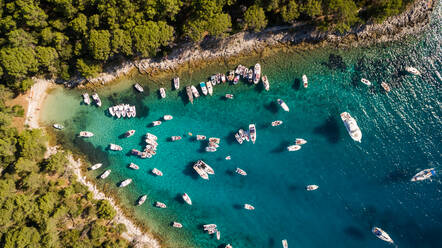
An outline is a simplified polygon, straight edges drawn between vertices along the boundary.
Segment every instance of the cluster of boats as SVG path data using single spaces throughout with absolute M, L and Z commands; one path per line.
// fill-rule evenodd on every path
M 300 138 L 296 138 L 295 143 L 294 145 L 291 145 L 287 147 L 287 150 L 291 152 L 292 151 L 297 151 L 301 149 L 302 148 L 301 145 L 303 145 L 307 143 L 308 142 L 304 139 Z
M 94 101 L 95 104 L 99 107 L 101 107 L 102 103 L 100 98 L 98 94 L 97 93 L 93 93 L 95 94 L 91 94 L 93 95 L 91 96 Z M 86 105 L 90 105 L 91 103 L 91 101 L 88 93 L 84 93 L 82 94 L 83 100 L 83 101 Z
M 165 115 L 162 117 L 163 121 L 165 121 L 172 120 L 173 118 L 173 116 L 171 115 Z M 153 121 L 151 124 L 151 126 L 158 126 L 162 124 L 162 121 L 160 120 L 155 120 L 157 121 Z
M 128 104 L 121 104 L 113 106 L 112 106 L 108 108 L 108 111 L 110 115 L 114 117 L 115 116 L 118 118 L 129 118 L 136 117 L 136 108 L 135 106 L 131 106 Z
M 204 225 L 203 226 L 203 230 L 209 234 L 210 235 L 215 234 L 218 241 L 219 239 L 220 241 L 220 236 L 221 234 L 219 230 L 217 229 L 217 225 L 215 224 L 206 224 Z M 230 247 L 230 248 L 232 247 L 227 245 L 226 247 Z
M 250 140 L 254 144 L 256 140 L 256 128 L 255 124 L 249 124 L 249 130 L 247 131 L 242 130 L 244 129 L 239 129 L 237 133 L 235 133 L 235 138 L 239 144 L 241 144 L 245 141 L 249 142 Z
M 217 151 L 217 147 L 218 148 L 220 143 L 220 139 L 219 138 L 211 137 L 213 138 L 209 138 L 208 146 L 205 148 L 206 152 L 213 152 Z
M 200 160 L 198 160 L 195 164 L 194 162 L 193 168 L 198 174 L 200 177 L 206 180 L 209 180 L 209 174 L 211 175 L 215 174 L 214 170 L 206 163 L 204 161 Z

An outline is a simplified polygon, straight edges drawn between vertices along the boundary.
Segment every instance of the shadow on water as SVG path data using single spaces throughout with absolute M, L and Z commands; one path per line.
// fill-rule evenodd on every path
M 386 184 L 402 182 L 408 182 L 413 175 L 412 175 L 407 172 L 403 170 L 395 170 L 391 172 L 383 179 L 383 183 Z
M 92 163 L 103 163 L 103 165 L 109 165 L 110 163 L 108 156 L 108 153 L 104 151 L 104 150 L 101 146 L 95 147 L 94 147 L 92 143 L 88 142 L 86 142 L 83 138 L 77 137 L 74 140 L 74 144 L 77 149 L 82 153 L 86 155 L 87 160 Z
M 288 190 L 292 192 L 296 191 L 300 188 L 296 185 L 294 184 L 292 184 L 288 186 Z
M 185 203 L 181 195 L 182 194 L 178 194 L 174 197 L 174 201 L 175 200 L 180 203 L 184 203 L 183 204 Z
M 235 136 L 236 132 L 234 131 L 230 131 L 232 132 L 229 132 L 227 136 L 225 136 L 223 140 L 225 140 L 226 141 L 228 145 L 233 145 L 231 144 L 237 143 Z
M 334 54 L 330 54 L 327 62 L 322 62 L 321 64 L 327 67 L 331 70 L 338 70 L 345 71 L 347 68 L 347 66 L 343 60 L 342 56 Z
M 183 172 L 184 175 L 189 176 L 193 179 L 196 180 L 198 180 L 199 176 L 194 170 L 193 167 L 194 162 L 189 162 L 184 169 Z
M 190 102 L 187 95 L 186 89 L 184 87 L 184 89 L 179 91 L 178 93 L 178 97 L 180 97 L 182 101 L 185 105 L 190 104 Z
M 264 104 L 265 109 L 266 109 L 272 113 L 274 114 L 278 112 L 279 108 L 276 102 L 274 101 L 273 101 L 269 103 L 265 105 Z
M 292 86 L 293 89 L 296 90 L 300 90 L 301 86 L 301 80 L 299 78 L 295 78 L 294 82 Z
M 276 244 L 276 242 L 274 238 L 269 238 L 268 242 L 268 246 L 266 246 L 270 248 L 273 247 L 277 247 Z
M 243 206 L 239 204 L 233 204 L 233 208 L 237 210 L 242 210 L 243 208 Z
M 285 140 L 281 142 L 275 149 L 271 150 L 271 153 L 281 153 L 287 151 L 287 147 L 292 144 L 290 143 L 292 142 Z
M 234 172 L 231 170 L 225 170 L 225 174 L 230 176 L 234 176 Z
M 345 230 L 343 230 L 346 235 L 351 237 L 352 238 L 356 240 L 364 240 L 365 238 L 364 232 L 362 231 L 358 228 L 354 226 L 348 226 L 343 229 Z
M 329 142 L 334 144 L 338 142 L 340 137 L 340 129 L 338 124 L 338 120 L 335 117 L 331 116 L 327 118 L 323 124 L 314 128 L 314 133 L 322 135 L 326 138 Z

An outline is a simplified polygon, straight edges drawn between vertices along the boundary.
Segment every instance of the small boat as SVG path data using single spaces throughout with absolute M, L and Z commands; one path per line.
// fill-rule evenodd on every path
M 215 174 L 214 170 L 206 163 L 204 161 L 200 160 L 197 163 L 199 162 L 200 164 L 200 168 L 201 168 L 208 174 Z
M 129 168 L 136 170 L 140 169 L 139 168 L 139 166 L 133 163 L 130 163 L 129 166 Z
M 413 67 L 408 66 L 406 67 L 405 68 L 405 69 L 407 72 L 417 76 L 421 75 L 421 74 L 419 70 Z
M 159 201 L 155 202 L 155 206 L 159 208 L 166 208 L 167 207 L 166 204 L 165 204 L 161 202 L 157 202 Z
M 53 124 L 53 127 L 56 129 L 60 130 L 64 129 L 64 126 L 60 124 Z
M 82 131 L 79 133 L 79 137 L 84 137 L 88 138 L 93 136 L 95 135 L 91 132 L 86 131 Z
M 129 185 L 132 181 L 132 179 L 128 178 L 130 179 L 126 179 L 121 182 L 120 181 L 119 187 L 125 187 Z
M 235 137 L 239 144 L 242 144 L 243 143 L 243 139 L 241 138 L 240 134 L 236 133 L 235 136 Z
M 165 98 L 166 96 L 166 92 L 164 88 L 160 88 L 159 90 L 161 98 Z
M 385 231 L 380 228 L 377 227 L 373 227 L 372 229 L 372 233 L 378 238 L 384 241 L 389 243 L 394 244 L 394 242 L 391 238 Z
M 102 163 L 96 163 L 98 164 L 94 164 L 94 165 L 90 167 L 90 170 L 95 170 L 101 167 L 102 165 Z
M 211 146 L 205 148 L 206 152 L 213 152 L 217 151 L 217 148 L 213 147 L 209 147 Z
M 425 169 L 419 172 L 415 175 L 413 176 L 411 180 L 412 182 L 426 180 L 431 178 L 431 176 L 436 175 L 436 170 L 435 172 L 434 168 L 428 168 L 430 169 Z
M 243 129 L 239 129 L 238 132 L 238 133 L 240 136 L 242 140 L 247 140 L 245 141 L 249 142 L 249 136 Z
M 207 83 L 206 81 L 206 86 L 209 94 L 212 96 L 213 92 L 213 89 L 212 84 L 209 80 Z
M 135 85 L 134 83 L 134 88 L 139 92 L 141 93 L 145 91 L 144 90 L 142 86 L 140 84 L 136 83 Z
M 108 177 L 110 175 L 111 171 L 110 169 L 108 170 L 107 170 L 104 172 L 99 176 L 101 178 L 99 179 L 104 179 Z
M 364 78 L 362 78 L 361 81 L 362 83 L 368 86 L 371 86 L 372 85 L 370 81 Z
M 172 226 L 176 228 L 182 228 L 183 226 L 181 223 L 177 222 L 172 222 Z
M 244 209 L 249 210 L 254 210 L 255 208 L 255 207 L 249 204 L 244 204 Z
M 180 136 L 172 136 L 171 139 L 173 141 L 181 140 L 183 138 Z
M 203 226 L 203 230 L 206 231 L 212 229 L 216 229 L 217 227 L 217 225 L 215 224 L 206 224 L 204 225 Z
M 283 241 L 282 239 L 282 244 L 283 248 L 288 248 L 288 243 L 286 239 L 284 239 Z
M 257 63 L 256 65 L 255 63 L 254 70 L 254 76 L 253 80 L 254 84 L 258 84 L 261 77 L 261 67 L 259 63 Z
M 199 140 L 206 140 L 206 136 L 202 135 L 196 135 L 196 139 Z
M 207 172 L 204 171 L 204 169 L 200 168 L 200 166 L 196 164 L 195 165 L 194 163 L 193 168 L 200 176 L 202 178 L 206 180 L 210 180 L 209 179 Z
M 191 91 L 192 91 L 194 97 L 197 98 L 200 96 L 198 92 L 198 91 L 195 86 L 192 85 L 191 87 Z
M 152 126 L 156 126 L 161 125 L 162 122 L 160 121 L 153 121 L 152 124 Z
M 180 85 L 180 81 L 179 77 L 174 77 L 173 80 L 175 90 L 178 90 Z
M 282 122 L 284 121 L 278 120 L 274 121 L 271 123 L 271 126 L 276 127 L 274 126 L 278 126 L 284 123 Z
M 156 135 L 155 137 L 155 135 L 150 133 L 146 133 L 145 137 L 147 138 L 145 139 L 148 139 L 156 141 L 158 139 Z
M 131 153 L 132 155 L 141 156 L 141 154 L 142 152 L 136 149 L 131 149 Z
M 232 245 L 230 244 L 228 244 L 224 247 L 227 248 L 232 248 Z
M 308 80 L 306 75 L 304 75 L 306 74 L 302 75 L 302 79 L 304 88 L 308 88 Z
M 268 79 L 266 75 L 265 74 L 262 78 L 262 80 L 264 87 L 266 91 L 269 91 L 269 87 L 270 87 Z
M 229 81 L 233 81 L 235 76 L 235 73 L 232 69 L 231 71 L 230 69 L 229 74 L 227 77 L 228 82 Z
M 250 83 L 254 82 L 254 81 L 253 77 L 254 73 L 252 69 L 249 69 L 247 76 L 247 78 L 249 82 Z
M 113 151 L 121 151 L 122 149 L 122 147 L 118 145 L 114 144 L 110 143 L 112 144 L 109 144 L 109 149 Z
M 340 114 L 342 120 L 348 132 L 352 139 L 361 143 L 362 135 L 361 131 L 357 124 L 355 119 L 348 113 L 346 112 L 344 112 Z
M 155 168 L 154 169 L 153 168 L 151 172 L 156 175 L 159 176 L 163 176 L 163 173 L 159 170 Z
M 285 102 L 281 99 L 277 99 L 277 103 L 281 106 L 284 111 L 289 112 L 289 108 Z
M 193 104 L 193 97 L 192 90 L 190 86 L 186 86 L 186 92 L 190 103 Z
M 239 168 L 238 169 L 237 167 L 235 172 L 239 174 L 239 175 L 246 176 L 247 176 L 247 173 L 243 170 Z
M 218 144 L 220 143 L 220 138 L 212 137 L 210 139 L 209 137 L 209 142 L 212 142 Z
M 227 99 L 233 99 L 234 97 L 234 95 L 232 94 L 226 94 L 225 97 Z
M 125 131 L 124 137 L 127 137 L 125 138 L 133 136 L 135 134 L 135 130 L 130 130 L 126 132 Z
M 92 98 L 98 107 L 101 107 L 102 103 L 100 98 L 99 97 L 97 93 L 94 93 L 92 96 Z
M 221 235 L 220 237 L 220 232 L 218 229 L 216 232 L 216 236 L 217 240 L 221 240 L 220 239 Z
M 236 85 L 239 81 L 240 77 L 241 76 L 237 75 L 234 77 L 233 84 Z
M 140 197 L 139 198 L 137 202 L 137 206 L 139 206 L 143 204 L 146 200 L 147 199 L 147 195 L 143 195 Z
M 88 105 L 90 105 L 91 101 L 89 97 L 88 93 L 84 93 L 83 95 L 82 93 L 83 98 L 83 102 Z
M 200 87 L 203 94 L 206 95 L 208 94 L 208 92 L 205 82 L 200 82 Z
M 218 148 L 219 146 L 217 143 L 213 142 L 209 142 L 208 145 L 210 147 Z
M 227 156 L 226 155 L 225 160 L 231 160 L 231 156 L 229 156 L 231 155 Z
M 306 188 L 307 191 L 313 191 L 318 189 L 320 187 L 316 185 L 307 185 Z
M 183 200 L 189 205 L 192 205 L 192 201 L 191 200 L 187 193 L 184 193 L 182 196 Z
M 252 142 L 254 144 L 256 140 L 256 129 L 255 124 L 250 124 L 249 127 L 250 139 Z
M 115 114 L 114 107 L 112 106 L 108 108 L 108 111 L 111 116 L 115 116 L 116 112 Z
M 163 118 L 163 120 L 168 121 L 168 120 L 172 120 L 173 118 L 173 116 L 171 115 L 164 115 Z
M 301 149 L 301 146 L 299 145 L 290 145 L 292 146 L 288 146 L 287 149 L 289 151 L 297 151 Z
M 304 139 L 300 138 L 296 138 L 295 143 L 297 145 L 303 145 L 307 143 L 308 142 Z
M 383 82 L 381 82 L 381 85 L 382 87 L 387 93 L 390 92 L 391 88 L 390 87 L 387 83 Z

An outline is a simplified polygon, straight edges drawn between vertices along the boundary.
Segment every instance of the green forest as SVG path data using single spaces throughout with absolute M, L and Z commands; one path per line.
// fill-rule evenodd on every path
M 398 14 L 411 0 L 191 0 L 0 0 L 0 82 L 16 92 L 25 92 L 33 83 L 30 77 L 37 75 L 67 80 L 73 76 L 93 77 L 102 70 L 103 64 L 123 58 L 137 58 L 160 57 L 167 55 L 173 45 L 185 41 L 201 41 L 206 37 L 220 38 L 244 30 L 255 32 L 269 26 L 289 24 L 298 21 L 306 21 L 320 29 L 340 32 L 344 32 L 354 25 L 371 21 L 379 22 L 392 15 Z

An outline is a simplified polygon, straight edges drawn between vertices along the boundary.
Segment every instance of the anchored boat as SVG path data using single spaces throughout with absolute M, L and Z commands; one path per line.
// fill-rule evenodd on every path
M 362 136 L 361 130 L 360 129 L 356 122 L 356 121 L 348 112 L 344 112 L 340 114 L 342 120 L 348 132 L 352 139 L 358 142 L 361 142 Z
M 436 170 L 435 172 L 434 168 L 428 168 L 430 169 L 425 169 L 419 172 L 415 175 L 413 176 L 411 180 L 412 182 L 425 180 L 429 179 L 434 175 L 436 175 Z
M 285 102 L 281 99 L 277 99 L 277 102 L 281 107 L 284 111 L 289 112 L 289 108 Z

